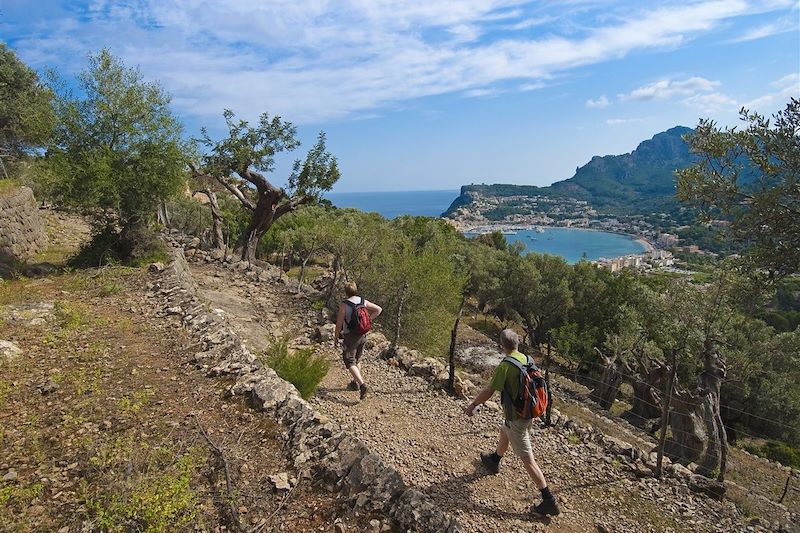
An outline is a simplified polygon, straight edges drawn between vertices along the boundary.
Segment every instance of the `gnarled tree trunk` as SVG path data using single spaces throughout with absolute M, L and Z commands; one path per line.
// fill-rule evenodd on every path
M 665 453 L 671 460 L 685 464 L 697 461 L 703 454 L 706 437 L 705 427 L 703 423 L 703 397 L 695 391 L 680 390 L 677 386 L 672 399 L 673 408 L 669 415 L 669 425 L 671 429 L 671 437 L 666 441 Z
M 644 376 L 637 374 L 636 379 L 632 382 L 633 394 L 633 400 L 631 413 L 636 418 L 643 420 L 647 420 L 657 418 L 661 416 L 662 407 L 660 385 L 667 373 L 668 367 L 662 364 L 655 365 L 657 366 L 645 369 Z
M 223 219 L 216 194 L 212 189 L 208 188 L 204 190 L 204 192 L 208 198 L 212 216 L 213 236 L 213 240 L 212 245 L 217 249 L 222 249 L 226 245 L 223 233 L 222 225 Z
M 620 386 L 623 380 L 623 375 L 620 370 L 616 355 L 610 358 L 596 350 L 599 355 L 603 358 L 604 362 L 603 372 L 600 382 L 591 393 L 590 398 L 598 403 L 601 408 L 606 409 L 610 409 L 617 396 Z
M 699 466 L 698 473 L 708 477 L 716 477 L 721 482 L 724 478 L 728 447 L 726 431 L 722 421 L 720 405 L 720 392 L 722 383 L 726 374 L 726 367 L 718 352 L 714 348 L 711 341 L 707 339 L 704 349 L 704 368 L 699 377 L 699 384 L 703 400 L 703 418 L 705 425 L 707 437 L 707 443 L 704 456 Z

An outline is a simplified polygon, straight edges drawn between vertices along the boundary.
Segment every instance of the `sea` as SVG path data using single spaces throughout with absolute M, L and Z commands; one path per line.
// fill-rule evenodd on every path
M 568 263 L 575 263 L 582 259 L 593 260 L 641 253 L 646 250 L 644 244 L 627 235 L 577 228 L 543 227 L 541 233 L 534 230 L 518 230 L 513 234 L 505 234 L 508 243 L 520 242 L 524 244 L 526 252 L 546 253 L 563 257 Z M 433 190 L 427 191 L 359 192 L 351 193 L 329 193 L 325 196 L 336 206 L 342 208 L 350 207 L 369 212 L 376 212 L 389 219 L 404 215 L 439 217 L 460 194 L 459 190 Z

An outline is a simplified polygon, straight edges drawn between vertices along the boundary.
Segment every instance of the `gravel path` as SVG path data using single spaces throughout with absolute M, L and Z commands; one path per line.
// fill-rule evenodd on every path
M 349 428 L 402 474 L 407 483 L 429 494 L 445 510 L 456 516 L 467 532 L 563 531 L 567 532 L 608 531 L 624 532 L 667 531 L 739 531 L 745 529 L 732 502 L 717 502 L 694 494 L 674 479 L 639 478 L 592 442 L 584 442 L 562 428 L 537 428 L 532 431 L 534 453 L 560 503 L 563 514 L 550 520 L 532 519 L 527 511 L 540 497 L 518 461 L 510 452 L 498 476 L 487 475 L 477 459 L 479 452 L 494 448 L 503 415 L 496 409 L 487 406 L 470 419 L 462 413 L 466 400 L 456 400 L 431 387 L 423 378 L 411 376 L 366 352 L 361 368 L 370 389 L 366 400 L 359 402 L 358 393 L 346 390 L 349 378 L 331 342 L 315 345 L 332 360 L 332 367 L 311 403 Z M 231 277 L 239 275 L 215 266 L 191 266 L 203 296 L 229 314 L 248 343 L 255 348 L 263 346 L 268 335 L 291 334 L 297 346 L 310 344 L 310 331 L 320 323 L 320 313 L 311 309 L 307 299 L 294 295 L 287 285 L 237 281 L 231 286 Z

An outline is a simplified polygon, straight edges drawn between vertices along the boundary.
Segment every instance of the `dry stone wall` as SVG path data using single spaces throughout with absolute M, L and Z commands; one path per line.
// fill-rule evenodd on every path
M 27 260 L 47 246 L 48 242 L 43 221 L 39 214 L 37 204 L 31 189 L 26 187 L 22 187 L 12 190 L 11 194 L 0 197 L 0 262 L 11 262 Z
M 272 369 L 263 366 L 245 346 L 222 315 L 210 310 L 199 298 L 182 249 L 174 247 L 171 251 L 173 260 L 169 266 L 151 265 L 151 270 L 159 274 L 157 280 L 150 285 L 150 297 L 164 315 L 179 316 L 198 344 L 193 362 L 209 376 L 223 376 L 236 380 L 226 391 L 230 396 L 244 396 L 253 408 L 274 419 L 284 429 L 285 451 L 301 474 L 337 492 L 351 504 L 357 512 L 365 514 L 376 512 L 391 518 L 394 526 L 404 531 L 455 533 L 462 531 L 456 521 L 434 505 L 428 496 L 415 489 L 408 487 L 397 471 L 383 461 L 380 456 L 370 451 L 364 442 L 350 434 L 337 423 L 319 412 L 301 398 L 294 386 L 280 378 Z M 260 276 L 268 277 L 269 273 L 261 269 Z

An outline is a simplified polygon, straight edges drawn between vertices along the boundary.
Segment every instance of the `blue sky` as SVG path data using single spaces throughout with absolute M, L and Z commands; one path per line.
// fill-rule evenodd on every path
M 470 182 L 503 182 L 545 185 L 570 176 L 593 156 L 629 152 L 641 141 L 676 124 L 694 126 L 700 116 L 734 126 L 741 105 L 769 114 L 784 106 L 790 96 L 800 96 L 800 14 L 797 0 L 647 1 L 393 0 L 215 0 L 132 0 L 110 1 L 4 0 L 0 7 L 0 37 L 37 71 L 52 67 L 68 78 L 85 67 L 87 55 L 106 46 L 130 65 L 138 65 L 147 78 L 158 80 L 173 96 L 173 109 L 183 119 L 188 135 L 197 135 L 201 126 L 220 134 L 224 107 L 252 120 L 265 110 L 295 123 L 307 148 L 321 128 L 327 132 L 329 148 L 338 156 L 343 175 L 335 191 L 451 189 Z M 290 167 L 288 158 L 277 165 L 275 181 L 281 182 Z

